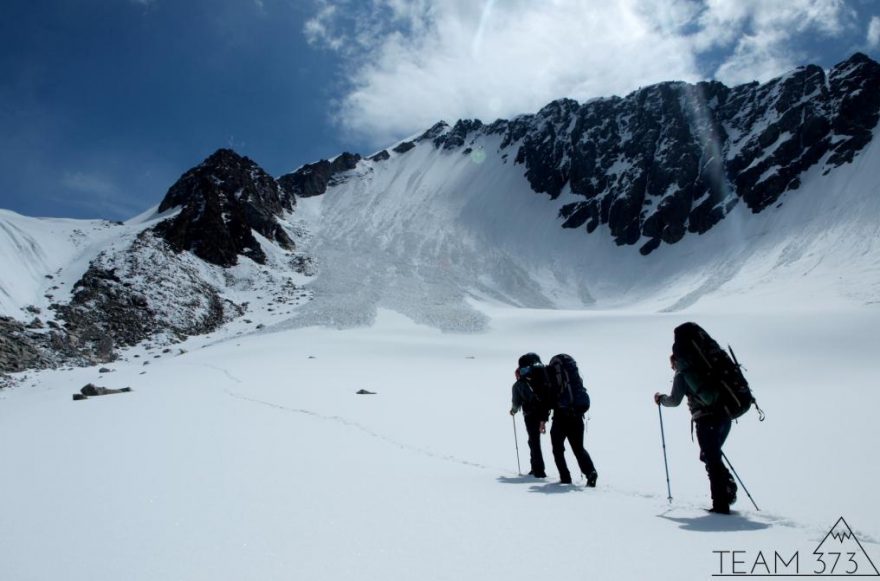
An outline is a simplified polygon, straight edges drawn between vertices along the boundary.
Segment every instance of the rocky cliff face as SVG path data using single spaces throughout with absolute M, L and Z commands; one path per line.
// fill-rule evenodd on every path
M 182 208 L 178 215 L 157 225 L 155 231 L 177 251 L 188 250 L 208 262 L 221 266 L 237 265 L 239 255 L 247 256 L 259 264 L 265 263 L 266 255 L 252 232 L 257 233 L 287 249 L 294 250 L 294 243 L 277 219 L 285 211 L 293 211 L 296 199 L 279 186 L 278 182 L 251 160 L 228 149 L 220 149 L 198 166 L 185 173 L 168 191 L 159 208 L 160 213 L 176 207 Z
M 325 193 L 328 187 L 337 184 L 341 178 L 341 174 L 355 168 L 358 162 L 362 159 L 360 155 L 345 152 L 331 161 L 321 160 L 312 164 L 307 164 L 295 171 L 281 176 L 278 180 L 279 185 L 285 194 L 294 199 L 298 197 L 304 198 L 316 196 Z
M 803 173 L 816 166 L 825 172 L 850 161 L 870 140 L 880 115 L 880 65 L 862 54 L 856 54 L 827 73 L 817 66 L 807 66 L 764 84 L 752 83 L 730 88 L 714 81 L 692 84 L 674 82 L 645 87 L 625 97 L 598 99 L 583 104 L 567 99 L 552 102 L 537 113 L 485 125 L 477 120 L 460 120 L 452 127 L 440 123 L 422 136 L 440 150 L 464 150 L 480 136 L 502 135 L 500 154 L 514 154 L 533 190 L 555 199 L 568 190 L 583 200 L 565 204 L 560 213 L 563 228 L 582 228 L 589 233 L 606 224 L 618 245 L 638 245 L 645 255 L 664 243 L 673 244 L 689 233 L 704 234 L 741 201 L 756 213 L 778 202 L 785 192 L 798 189 Z

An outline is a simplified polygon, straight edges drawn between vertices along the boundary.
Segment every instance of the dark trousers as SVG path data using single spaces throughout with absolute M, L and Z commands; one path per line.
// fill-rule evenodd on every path
M 729 505 L 730 501 L 735 498 L 737 489 L 736 485 L 722 459 L 722 447 L 729 434 L 732 422 L 729 418 L 710 416 L 695 420 L 696 435 L 700 448 L 700 460 L 704 462 L 710 483 L 710 490 L 714 505 Z
M 564 457 L 566 438 L 568 440 L 581 471 L 584 475 L 588 475 L 596 469 L 589 454 L 584 448 L 584 425 L 583 416 L 576 414 L 566 414 L 555 411 L 550 434 L 554 459 L 561 479 L 571 481 L 571 476 Z
M 534 475 L 543 475 L 545 472 L 545 466 L 542 453 L 540 439 L 540 427 L 541 419 L 536 416 L 523 414 L 524 420 L 528 437 L 528 444 L 530 452 L 530 457 L 531 473 Z

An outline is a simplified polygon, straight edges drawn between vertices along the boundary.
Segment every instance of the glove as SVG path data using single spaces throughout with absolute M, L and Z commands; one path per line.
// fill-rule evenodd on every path
M 663 395 L 658 392 L 654 394 L 654 400 L 655 404 L 660 405 L 661 400 L 663 397 Z

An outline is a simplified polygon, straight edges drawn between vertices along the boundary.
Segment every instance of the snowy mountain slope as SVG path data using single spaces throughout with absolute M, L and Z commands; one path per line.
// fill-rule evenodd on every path
M 0 557 L 9 580 L 124 578 L 209 580 L 314 578 L 329 579 L 529 579 L 560 576 L 605 579 L 704 579 L 720 572 L 718 551 L 738 550 L 749 571 L 759 552 L 789 556 L 799 550 L 801 574 L 815 571 L 813 550 L 843 515 L 875 562 L 880 561 L 880 507 L 873 492 L 880 468 L 866 447 L 878 439 L 876 373 L 877 313 L 745 314 L 704 313 L 698 320 L 721 342 L 734 344 L 769 420 L 760 424 L 752 412 L 735 425 L 725 450 L 762 511 L 756 511 L 743 493 L 734 517 L 707 516 L 708 487 L 684 408 L 663 410 L 674 502 L 668 505 L 657 414 L 650 395 L 669 388 L 668 349 L 681 315 L 521 309 L 479 306 L 479 311 L 493 323 L 485 334 L 448 335 L 380 309 L 373 327 L 342 331 L 320 328 L 296 329 L 205 345 L 205 338 L 188 338 L 183 355 L 140 353 L 151 365 L 119 361 L 108 375 L 91 368 L 33 373 L 21 388 L 0 392 L 0 459 L 7 468 L 0 483 Z M 559 485 L 545 435 L 549 478 L 544 482 L 518 476 L 509 401 L 515 359 L 526 350 L 571 353 L 579 361 L 593 400 L 586 442 L 600 473 L 598 489 Z M 88 381 L 113 387 L 133 386 L 134 392 L 72 402 L 69 396 Z M 523 467 L 527 463 L 522 419 L 516 418 Z M 363 387 L 376 395 L 355 395 Z
M 24 310 L 30 305 L 45 313 L 49 304 L 54 300 L 61 300 L 68 295 L 73 285 L 84 273 L 90 259 L 96 255 L 99 248 L 120 235 L 125 229 L 120 225 L 100 220 L 86 220 L 30 218 L 5 210 L 0 210 L 0 271 L 3 275 L 0 279 L 0 315 L 11 316 L 18 319 L 33 318 L 34 312 Z
M 316 296 L 289 325 L 332 324 L 340 327 L 370 323 L 378 307 L 385 307 L 445 330 L 485 329 L 486 319 L 469 305 L 471 299 L 489 300 L 517 306 L 609 309 L 623 307 L 660 311 L 699 308 L 711 301 L 730 309 L 854 308 L 878 304 L 880 293 L 880 251 L 878 237 L 880 148 L 875 139 L 850 163 L 825 174 L 821 164 L 802 175 L 800 188 L 757 215 L 740 205 L 710 231 L 661 247 L 646 257 L 630 246 L 618 246 L 600 230 L 585 239 L 579 232 L 559 228 L 557 213 L 574 196 L 565 193 L 555 200 L 533 194 L 526 179 L 499 152 L 500 136 L 487 136 L 470 141 L 471 155 L 435 148 L 429 140 L 381 161 L 362 160 L 323 195 L 300 202 L 316 236 L 308 250 L 319 260 L 319 274 L 310 287 Z

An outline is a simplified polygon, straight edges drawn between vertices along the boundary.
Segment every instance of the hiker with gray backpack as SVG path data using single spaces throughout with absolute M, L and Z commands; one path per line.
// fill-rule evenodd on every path
M 550 379 L 553 419 L 550 432 L 553 454 L 562 484 L 569 484 L 573 482 L 565 458 L 565 442 L 567 439 L 577 462 L 578 466 L 586 478 L 588 487 L 595 487 L 598 475 L 591 457 L 584 447 L 584 414 L 590 409 L 590 400 L 574 359 L 565 353 L 554 356 L 548 363 L 546 369 Z
M 739 418 L 754 404 L 759 413 L 759 418 L 763 421 L 763 413 L 758 407 L 731 348 L 730 355 L 697 324 L 689 322 L 674 328 L 674 340 L 670 362 L 675 373 L 671 393 L 667 395 L 655 393 L 654 401 L 658 406 L 677 407 L 685 396 L 692 416 L 692 422 L 700 449 L 700 460 L 704 463 L 710 483 L 712 506 L 709 512 L 720 514 L 730 514 L 730 507 L 737 499 L 737 486 L 724 463 L 723 446 L 731 430 L 732 420 Z

